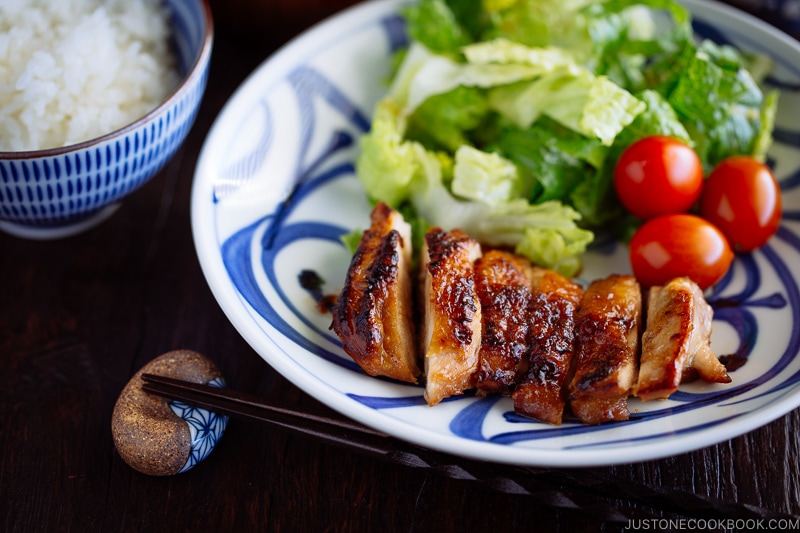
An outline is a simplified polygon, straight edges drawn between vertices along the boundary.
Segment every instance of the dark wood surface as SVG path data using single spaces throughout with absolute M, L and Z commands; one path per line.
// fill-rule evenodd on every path
M 221 107 L 244 78 L 286 40 L 338 6 L 321 1 L 316 8 L 284 20 L 267 32 L 231 26 L 228 14 L 220 11 L 209 85 L 199 117 L 183 150 L 160 174 L 130 197 L 110 220 L 87 233 L 62 240 L 39 242 L 0 235 L 0 532 L 99 531 L 620 531 L 628 525 L 655 528 L 647 519 L 672 519 L 671 526 L 690 525 L 689 518 L 764 519 L 787 517 L 800 528 L 800 412 L 795 411 L 751 433 L 708 448 L 662 460 L 604 468 L 530 472 L 534 496 L 508 494 L 509 486 L 459 479 L 454 468 L 417 468 L 374 458 L 258 424 L 232 420 L 218 447 L 206 461 L 187 473 L 169 477 L 148 477 L 130 468 L 116 453 L 109 428 L 114 401 L 131 376 L 147 362 L 166 351 L 182 347 L 200 351 L 217 363 L 231 387 L 300 408 L 325 412 L 321 405 L 276 373 L 244 342 L 220 310 L 201 273 L 191 236 L 189 199 L 196 160 L 206 134 Z

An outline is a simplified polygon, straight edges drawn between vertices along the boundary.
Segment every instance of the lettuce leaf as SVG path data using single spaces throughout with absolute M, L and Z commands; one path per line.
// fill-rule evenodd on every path
M 421 0 L 418 4 L 403 11 L 407 22 L 407 30 L 409 35 L 413 40 L 421 43 L 434 52 L 445 54 L 454 53 L 461 47 L 470 42 L 473 38 L 466 29 L 462 27 L 453 11 L 443 0 Z
M 674 55 L 692 43 L 691 15 L 687 8 L 672 0 L 610 0 L 588 3 L 581 12 L 587 23 L 587 31 L 593 44 L 590 67 L 598 75 L 606 75 L 622 86 L 633 92 L 643 89 L 641 68 L 654 58 Z
M 381 200 L 403 211 L 414 227 L 416 241 L 427 226 L 460 227 L 485 244 L 510 246 L 539 264 L 572 274 L 580 268 L 580 256 L 598 230 L 624 235 L 640 222 L 627 214 L 616 197 L 613 185 L 614 165 L 625 148 L 642 137 L 659 134 L 675 137 L 694 147 L 707 169 L 733 153 L 764 158 L 771 143 L 777 105 L 777 93 L 763 93 L 759 85 L 771 68 L 769 59 L 708 42 L 695 43 L 690 12 L 676 0 L 419 0 L 403 10 L 412 44 L 401 54 L 387 96 L 376 106 L 372 130 L 362 137 L 355 169 L 371 200 Z
M 460 86 L 473 87 L 490 87 L 533 77 L 538 74 L 538 68 L 525 65 L 473 65 L 461 63 L 447 57 L 435 54 L 417 42 L 412 44 L 389 91 L 389 96 L 402 110 L 403 114 L 410 114 L 428 98 L 446 93 Z
M 405 123 L 396 106 L 388 99 L 383 99 L 376 106 L 370 131 L 361 137 L 359 141 L 360 153 L 356 160 L 356 173 L 366 190 L 367 194 L 371 199 L 383 201 L 395 208 L 408 198 L 413 177 L 417 171 L 417 157 L 410 142 L 404 139 Z
M 646 107 L 632 95 L 603 76 L 598 77 L 585 68 L 577 64 L 570 55 L 558 49 L 529 47 L 502 39 L 498 39 L 465 48 L 465 55 L 472 64 L 529 65 L 540 69 L 539 75 L 531 81 L 500 86 L 490 90 L 489 103 L 493 108 L 514 122 L 522 129 L 529 128 L 541 115 L 545 114 L 577 132 L 600 139 L 603 144 L 610 145 L 618 133 L 636 117 Z
M 512 128 L 505 129 L 491 148 L 515 163 L 520 172 L 526 195 L 532 202 L 537 203 L 552 200 L 559 200 L 565 203 L 571 204 L 570 194 L 586 177 L 602 165 L 608 150 L 598 140 L 585 137 L 566 128 L 552 120 L 546 118 L 539 121 L 527 130 Z
M 495 153 L 488 153 L 469 146 L 463 145 L 455 153 L 455 160 L 451 190 L 455 195 L 465 199 L 479 201 L 494 205 L 504 203 L 521 196 L 522 188 L 522 182 L 516 166 L 510 161 Z
M 484 30 L 482 40 L 501 38 L 533 47 L 554 46 L 567 50 L 581 61 L 590 56 L 593 46 L 587 27 L 587 20 L 580 12 L 587 4 L 591 4 L 593 0 L 532 0 L 496 1 L 485 2 L 492 24 Z
M 568 276 L 576 274 L 581 266 L 579 257 L 593 239 L 593 232 L 578 227 L 576 223 L 580 216 L 575 210 L 556 201 L 533 205 L 516 195 L 517 179 L 516 166 L 495 154 L 485 153 L 473 148 L 463 147 L 456 153 L 455 161 L 444 153 L 426 150 L 419 142 L 401 139 L 402 126 L 390 102 L 379 105 L 373 130 L 362 138 L 360 154 L 356 162 L 357 173 L 373 201 L 384 201 L 398 209 L 410 204 L 418 218 L 423 220 L 422 226 L 439 226 L 446 229 L 461 228 L 482 243 L 515 247 L 516 251 L 540 265 L 553 268 Z M 458 197 L 445 185 L 445 181 L 452 182 L 462 198 Z
M 755 80 L 732 49 L 718 46 L 705 40 L 696 50 L 669 97 L 669 101 L 694 140 L 694 147 L 707 169 L 712 167 L 728 156 L 736 154 L 755 154 L 763 151 L 763 140 L 764 120 L 770 121 L 768 107 L 764 107 L 765 97 Z M 771 107 L 776 102 L 769 102 Z
M 444 173 L 441 159 L 417 145 L 421 169 L 420 180 L 414 182 L 414 190 L 410 200 L 418 215 L 431 225 L 447 229 L 460 228 L 481 242 L 489 245 L 514 247 L 516 252 L 527 257 L 536 264 L 556 270 L 566 276 L 574 276 L 579 272 L 581 265 L 580 257 L 594 238 L 593 232 L 579 227 L 575 222 L 581 217 L 575 210 L 557 201 L 552 201 L 534 205 L 521 198 L 490 203 L 484 201 L 460 199 L 453 195 L 444 184 Z
M 420 142 L 429 149 L 455 152 L 460 146 L 473 143 L 472 134 L 483 122 L 489 110 L 487 99 L 484 91 L 474 87 L 459 86 L 446 93 L 430 96 L 408 117 L 406 137 Z

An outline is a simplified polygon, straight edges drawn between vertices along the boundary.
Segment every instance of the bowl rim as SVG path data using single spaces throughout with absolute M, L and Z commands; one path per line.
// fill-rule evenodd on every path
M 54 148 L 22 151 L 0 151 L 0 161 L 7 160 L 15 160 L 36 159 L 59 156 L 73 152 L 86 149 L 113 139 L 139 128 L 164 111 L 175 100 L 189 89 L 189 85 L 193 84 L 197 78 L 201 76 L 204 69 L 200 67 L 209 62 L 212 49 L 215 32 L 212 13 L 209 0 L 198 0 L 202 11 L 202 15 L 205 25 L 205 29 L 200 50 L 187 73 L 165 98 L 156 106 L 144 115 L 128 124 L 101 136 L 76 143 Z

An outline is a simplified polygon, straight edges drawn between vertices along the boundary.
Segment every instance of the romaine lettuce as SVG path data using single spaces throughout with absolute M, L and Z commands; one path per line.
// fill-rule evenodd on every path
M 391 101 L 385 98 L 376 107 L 370 131 L 359 139 L 360 153 L 356 161 L 356 172 L 370 199 L 383 201 L 395 208 L 408 199 L 412 180 L 417 170 L 417 158 L 410 142 L 404 139 L 405 121 Z
M 481 242 L 496 246 L 509 246 L 539 265 L 552 268 L 566 276 L 574 276 L 579 272 L 581 265 L 580 257 L 595 237 L 591 231 L 580 228 L 575 222 L 581 217 L 575 210 L 557 201 L 532 204 L 522 198 L 505 201 L 497 200 L 492 202 L 461 199 L 453 195 L 444 184 L 443 168 L 439 157 L 416 144 L 417 151 L 423 171 L 414 183 L 410 202 L 418 215 L 431 225 L 449 228 L 459 227 Z M 462 165 L 468 165 L 476 161 L 486 162 L 478 155 L 461 151 Z M 459 168 L 459 161 L 455 161 L 455 168 Z M 472 172 L 461 168 L 460 172 Z M 477 170 L 473 175 L 481 174 Z
M 706 41 L 696 51 L 669 97 L 670 103 L 686 126 L 695 142 L 695 149 L 708 170 L 726 157 L 733 154 L 754 154 L 758 149 L 757 145 L 762 131 L 762 119 L 768 116 L 761 111 L 765 100 L 762 91 L 732 49 L 719 47 Z
M 500 39 L 465 48 L 465 55 L 472 64 L 527 65 L 541 68 L 539 74 L 531 81 L 496 86 L 490 93 L 489 101 L 493 108 L 516 123 L 520 129 L 527 129 L 544 113 L 573 130 L 591 137 L 596 137 L 609 146 L 617 134 L 632 121 L 635 116 L 644 110 L 644 105 L 628 92 L 602 76 L 598 77 L 574 61 L 571 56 L 557 49 L 545 48 L 532 48 Z
M 574 275 L 596 229 L 626 235 L 639 221 L 626 214 L 614 193 L 613 168 L 622 151 L 641 137 L 659 134 L 679 138 L 697 150 L 706 169 L 728 155 L 743 154 L 764 158 L 772 139 L 778 93 L 763 94 L 759 84 L 771 67 L 767 59 L 708 42 L 694 42 L 690 12 L 675 0 L 420 0 L 403 11 L 411 44 L 402 54 L 386 97 L 376 106 L 372 130 L 361 139 L 356 171 L 370 197 L 401 209 L 419 232 L 430 226 L 459 227 L 488 244 L 511 246 L 537 263 Z

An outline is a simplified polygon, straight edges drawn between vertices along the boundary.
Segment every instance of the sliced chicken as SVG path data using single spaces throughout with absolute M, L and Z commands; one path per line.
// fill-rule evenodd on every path
M 705 301 L 701 289 L 689 278 L 681 277 L 672 280 L 664 286 L 650 288 L 648 295 L 647 325 L 642 337 L 642 350 L 636 395 L 643 400 L 665 399 L 678 389 L 685 370 L 692 367 L 705 381 L 727 383 L 731 381 L 724 367 L 710 348 L 713 314 L 713 308 Z
M 561 425 L 566 401 L 566 387 L 574 350 L 574 337 L 575 315 L 583 294 L 582 287 L 552 270 L 540 268 L 531 268 L 532 295 L 529 307 L 530 335 L 529 369 L 512 394 L 515 412 L 552 424 Z
M 610 421 L 627 420 L 629 416 L 627 397 L 636 384 L 638 368 L 639 338 L 641 323 L 641 287 L 632 275 L 612 275 L 606 278 L 594 281 L 588 286 L 582 298 L 575 320 L 576 349 L 574 361 L 574 374 L 569 385 L 569 401 L 572 412 L 582 423 L 595 424 Z
M 447 232 L 437 228 L 432 228 L 426 233 L 421 258 L 423 285 L 423 298 L 424 316 L 421 335 L 426 381 L 424 396 L 429 405 L 435 405 L 445 398 L 461 393 L 470 387 L 470 379 L 478 364 L 478 353 L 481 341 L 481 308 L 474 277 L 474 263 L 481 255 L 481 245 L 462 231 L 457 229 Z
M 529 321 L 527 309 L 531 294 L 529 278 L 527 272 L 532 268 L 530 263 L 523 257 L 499 250 L 490 250 L 475 262 L 475 276 L 478 296 L 481 304 L 482 326 L 478 368 L 472 378 L 479 394 L 498 393 L 508 393 L 517 382 L 519 373 L 527 367 L 527 361 Z
M 332 329 L 342 341 L 343 348 L 366 373 L 373 376 L 384 376 L 403 381 L 416 383 L 421 373 L 415 334 L 411 264 L 411 229 L 401 215 L 383 203 L 378 203 L 371 213 L 371 226 L 364 233 L 347 272 L 344 286 L 333 309 Z
M 728 373 L 726 368 L 711 349 L 709 345 L 702 345 L 691 359 L 687 366 L 687 370 L 695 370 L 702 380 L 711 383 L 731 383 L 732 381 Z

